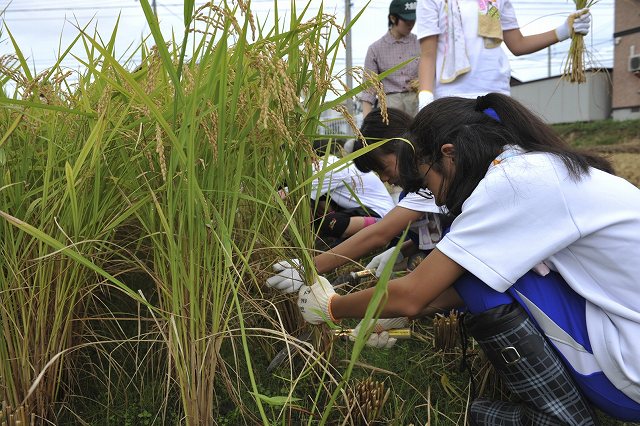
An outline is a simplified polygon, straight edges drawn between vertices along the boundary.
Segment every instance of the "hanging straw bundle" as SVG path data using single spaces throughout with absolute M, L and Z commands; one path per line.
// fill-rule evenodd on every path
M 584 35 L 580 33 L 575 33 L 572 29 L 571 43 L 563 71 L 562 78 L 573 83 L 582 83 L 586 82 L 585 67 L 585 57 L 586 51 L 584 43 Z M 585 8 L 589 8 L 598 1 L 596 0 L 573 0 L 576 5 L 576 10 L 580 10 Z M 573 26 L 573 17 L 569 23 L 571 29 Z

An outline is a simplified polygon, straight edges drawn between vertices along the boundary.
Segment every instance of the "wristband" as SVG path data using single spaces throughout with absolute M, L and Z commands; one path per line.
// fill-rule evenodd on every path
M 341 321 L 337 319 L 336 319 L 333 314 L 332 311 L 332 302 L 335 297 L 339 295 L 337 294 L 333 294 L 329 299 L 327 307 L 327 313 L 330 320 L 334 323 L 338 323 Z
M 364 217 L 364 227 L 366 227 L 374 224 L 377 222 L 377 218 L 370 216 L 366 216 L 368 217 Z

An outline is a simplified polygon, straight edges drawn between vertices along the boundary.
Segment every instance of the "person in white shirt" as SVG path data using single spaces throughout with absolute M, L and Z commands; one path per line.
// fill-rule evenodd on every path
M 550 424 L 593 425 L 592 405 L 613 417 L 629 421 L 640 421 L 640 297 L 640 189 L 612 173 L 607 161 L 569 147 L 545 123 L 512 98 L 502 94 L 492 93 L 475 99 L 452 97 L 438 99 L 420 111 L 411 125 L 407 136 L 413 145 L 401 149 L 398 156 L 400 183 L 408 191 L 431 190 L 438 205 L 445 206 L 454 218 L 449 231 L 414 272 L 387 282 L 386 297 L 379 305 L 380 318 L 416 317 L 436 299 L 459 299 L 468 309 L 464 322 L 470 335 L 476 339 L 509 389 L 522 403 L 476 399 L 470 405 L 471 424 Z M 300 289 L 298 304 L 305 319 L 313 324 L 346 318 L 363 318 L 375 288 L 339 296 L 322 276 L 314 284 Z M 375 331 L 393 326 L 389 319 L 379 320 Z M 543 261 L 547 271 L 530 272 Z
M 317 271 L 321 273 L 326 273 L 350 261 L 357 259 L 385 246 L 391 242 L 410 225 L 410 239 L 403 244 L 401 253 L 393 259 L 395 264 L 399 264 L 405 256 L 410 259 L 421 251 L 431 250 L 440 239 L 442 226 L 441 220 L 442 212 L 431 196 L 426 196 L 421 192 L 407 194 L 399 203 L 380 220 L 357 233 L 331 249 L 314 257 L 313 261 Z M 397 138 L 407 130 L 412 117 L 399 109 L 387 108 L 388 123 L 383 120 L 383 111 L 376 107 L 365 118 L 360 130 L 370 144 L 382 141 L 386 141 L 381 145 L 355 158 L 353 163 L 361 173 L 370 173 L 375 171 L 382 181 L 392 184 L 397 183 L 397 150 L 399 145 L 408 143 Z M 274 266 L 276 274 L 267 280 L 267 285 L 287 293 L 298 291 L 303 282 L 304 273 L 298 261 L 278 261 Z M 374 257 L 364 268 L 373 269 L 378 277 L 391 258 L 393 247 Z M 352 141 L 351 146 L 344 148 L 348 152 L 357 151 L 364 148 L 362 141 Z
M 395 207 L 395 203 L 384 184 L 375 173 L 361 171 L 350 161 L 330 170 L 313 181 L 310 194 L 314 205 L 314 225 L 320 238 L 346 238 L 375 223 Z M 338 157 L 326 151 L 328 141 L 319 141 L 316 147 L 316 152 L 323 156 L 313 164 L 315 174 L 339 161 Z
M 573 32 L 587 34 L 590 26 L 590 14 L 587 8 L 571 14 L 564 23 L 554 30 L 524 37 L 519 28 L 514 9 L 510 0 L 418 0 L 416 14 L 416 33 L 420 43 L 419 80 L 419 110 L 433 100 L 446 96 L 456 96 L 472 98 L 492 92 L 510 94 L 510 82 L 511 72 L 508 58 L 501 46 L 503 40 L 509 50 L 516 56 L 532 53 L 569 38 Z

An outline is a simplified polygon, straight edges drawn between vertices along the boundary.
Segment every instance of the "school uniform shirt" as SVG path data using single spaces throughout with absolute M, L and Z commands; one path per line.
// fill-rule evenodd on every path
M 327 193 L 331 200 L 344 209 L 363 207 L 374 211 L 381 217 L 387 214 L 395 205 L 392 198 L 384 184 L 374 172 L 363 173 L 350 161 L 321 176 L 322 180 L 316 179 L 312 182 L 311 196 L 314 200 Z M 330 166 L 340 159 L 336 156 L 330 155 L 314 165 L 314 173 Z
M 440 81 L 445 49 L 447 49 L 445 39 L 442 35 L 446 30 L 445 0 L 418 0 L 416 12 L 416 31 L 418 39 L 434 35 L 438 35 L 436 59 L 436 72 L 433 95 L 435 99 L 450 96 L 457 96 L 467 98 L 473 98 L 494 92 L 510 95 L 510 82 L 511 72 L 508 58 L 501 45 L 492 49 L 485 47 L 483 38 L 478 36 L 478 17 L 479 11 L 478 0 L 458 0 L 467 54 L 471 70 L 448 83 L 444 83 Z M 519 28 L 513 7 L 510 0 L 497 0 L 497 6 L 500 12 L 500 19 L 502 32 Z
M 586 300 L 586 324 L 594 356 L 599 366 L 610 381 L 633 400 L 640 403 L 640 261 L 640 190 L 625 180 L 595 169 L 578 181 L 570 177 L 562 161 L 556 155 L 506 150 L 498 164 L 492 165 L 477 187 L 463 205 L 461 214 L 452 223 L 450 232 L 436 245 L 439 250 L 494 289 L 502 293 L 541 260 L 553 270 L 558 272 L 572 289 Z
M 387 94 L 411 92 L 410 82 L 418 78 L 419 43 L 415 34 L 411 33 L 406 36 L 396 40 L 388 31 L 384 36 L 369 46 L 365 59 L 364 68 L 377 74 L 382 73 L 410 59 L 414 58 L 411 62 L 387 76 L 382 81 L 385 93 Z M 376 99 L 376 95 L 374 91 L 370 89 L 362 92 L 357 96 L 359 100 L 374 104 Z

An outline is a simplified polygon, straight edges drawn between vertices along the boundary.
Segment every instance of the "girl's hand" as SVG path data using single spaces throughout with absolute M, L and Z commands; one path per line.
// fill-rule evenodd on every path
M 365 267 L 366 270 L 371 270 L 375 269 L 375 273 L 376 277 L 380 277 L 386 265 L 390 260 L 395 249 L 395 247 L 391 247 L 382 253 L 374 257 Z M 398 251 L 398 255 L 395 260 L 394 266 L 399 264 L 404 258 L 403 254 Z
M 407 327 L 408 320 L 405 316 L 399 318 L 394 318 L 373 320 L 369 321 L 370 326 L 366 326 L 363 320 L 357 325 L 349 336 L 350 341 L 355 341 L 360 334 L 363 333 L 372 332 L 366 343 L 367 346 L 378 348 L 391 348 L 397 341 L 397 339 L 389 336 L 388 330 Z
M 306 321 L 312 324 L 318 324 L 329 321 L 336 322 L 331 312 L 331 301 L 337 294 L 327 279 L 318 275 L 318 280 L 311 286 L 304 286 L 299 290 L 298 306 L 303 317 Z
M 293 293 L 299 290 L 305 282 L 302 277 L 304 274 L 304 270 L 299 260 L 297 259 L 278 261 L 272 267 L 277 274 L 267 279 L 266 282 L 267 286 L 277 289 L 284 293 Z
M 555 30 L 558 42 L 566 40 L 575 33 L 585 35 L 589 32 L 591 20 L 591 15 L 589 9 L 585 8 L 577 11 L 569 16 L 565 22 Z

